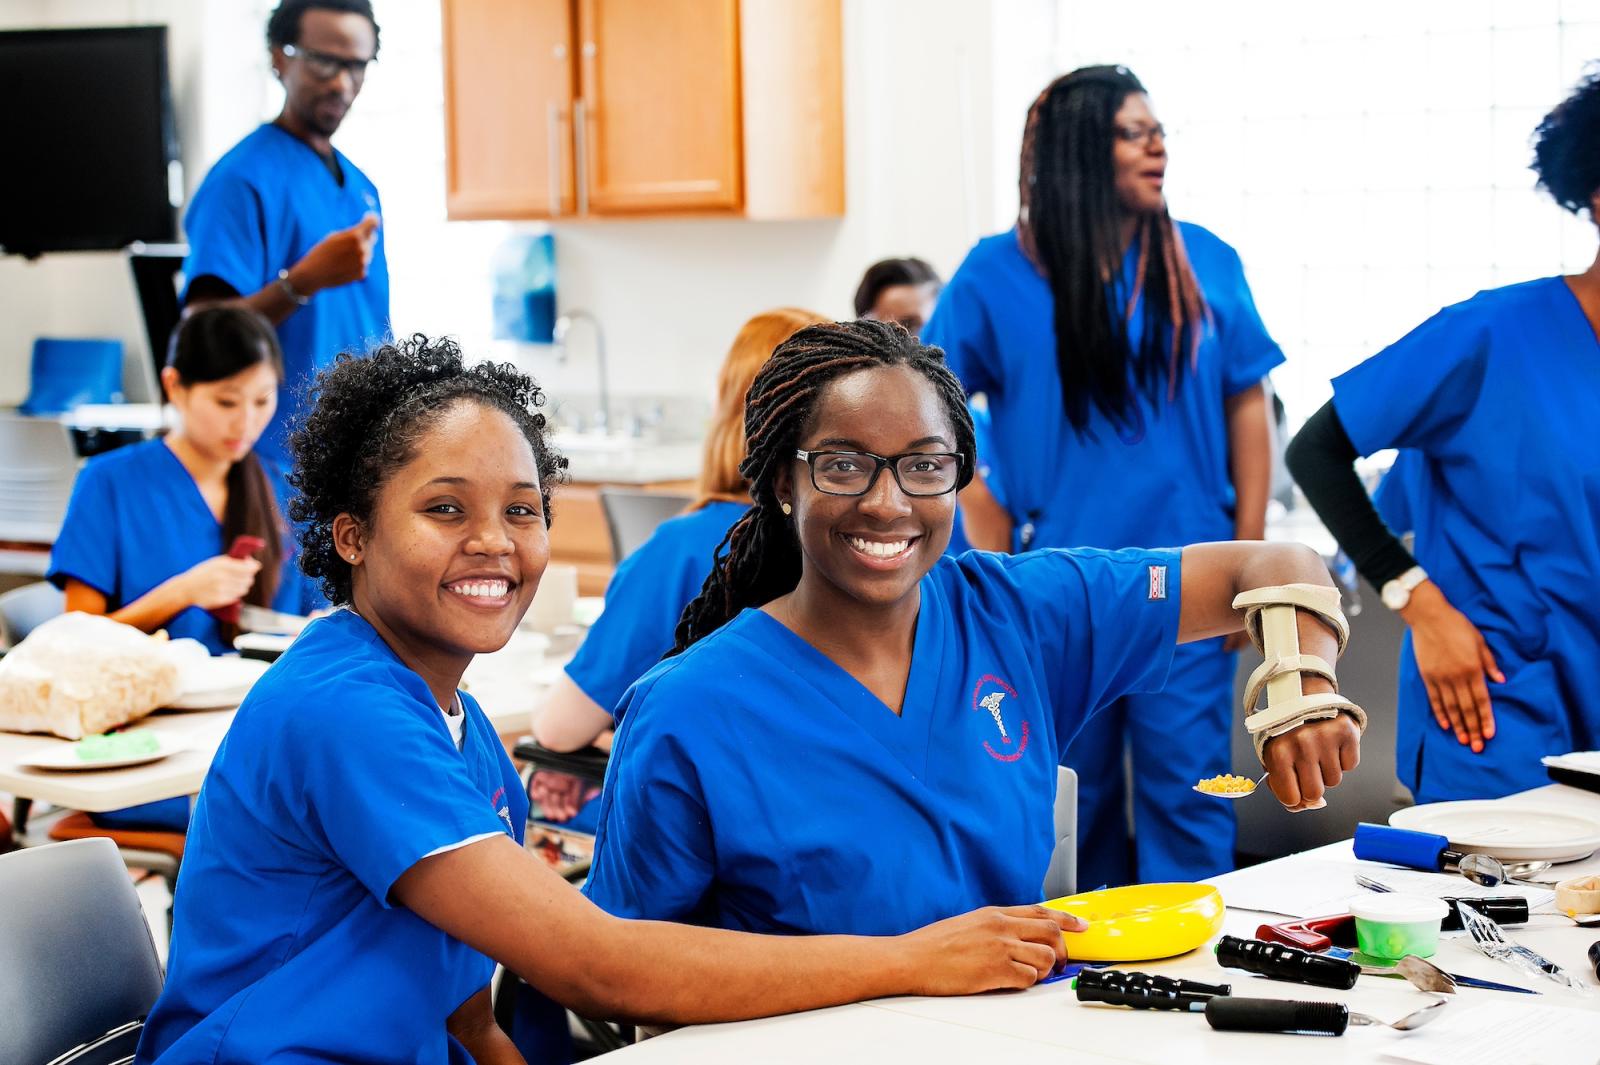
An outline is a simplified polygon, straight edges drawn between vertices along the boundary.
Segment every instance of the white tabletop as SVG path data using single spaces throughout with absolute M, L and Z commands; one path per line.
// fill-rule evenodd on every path
M 233 709 L 198 712 L 159 712 L 129 725 L 159 733 L 163 741 L 188 748 L 158 761 L 140 766 L 111 770 L 48 771 L 25 768 L 16 764 L 69 742 L 55 737 L 0 732 L 0 792 L 87 812 L 102 812 L 198 792 L 217 749 L 233 718 Z M 520 653 L 515 639 L 505 652 L 481 657 L 468 672 L 465 685 L 479 702 L 498 734 L 512 737 L 527 732 L 538 697 L 565 661 Z
M 764 1020 L 679 1029 L 618 1052 L 633 1062 L 875 1062 L 901 1060 L 936 1063 L 1069 1061 L 1199 1065 L 1365 1063 L 1378 1061 L 1407 1034 L 1384 1028 L 1352 1028 L 1341 1038 L 1215 1032 L 1197 1015 L 1079 1004 L 1067 980 L 1022 991 L 957 998 L 897 998 Z M 1447 1011 L 1498 1001 L 1600 1010 L 1600 989 L 1583 954 L 1600 935 L 1552 914 L 1511 929 L 1512 936 L 1594 984 L 1587 994 L 1566 990 L 1478 954 L 1460 934 L 1447 933 L 1433 961 L 1447 971 L 1541 990 L 1537 997 L 1462 987 Z M 1364 978 L 1348 993 L 1271 981 L 1219 967 L 1210 949 L 1206 947 L 1175 959 L 1127 964 L 1124 968 L 1231 985 L 1235 995 L 1345 1002 L 1357 1010 L 1392 1021 L 1425 1003 L 1423 996 L 1399 980 Z M 1532 800 L 1600 814 L 1600 795 L 1554 785 L 1506 801 Z M 1290 875 L 1293 863 L 1348 856 L 1349 844 L 1343 842 L 1255 867 L 1258 876 Z M 1277 915 L 1229 908 L 1224 932 L 1250 938 L 1260 924 L 1281 921 Z M 1594 1047 L 1573 1048 L 1573 1061 L 1591 1065 L 1600 1054 Z M 1538 1065 L 1561 1065 L 1547 1058 Z

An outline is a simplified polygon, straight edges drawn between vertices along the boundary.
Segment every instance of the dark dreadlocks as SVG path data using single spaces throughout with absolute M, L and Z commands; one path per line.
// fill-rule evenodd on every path
M 1137 78 L 1123 66 L 1085 67 L 1057 79 L 1036 99 L 1028 115 L 1021 154 L 1019 231 L 1025 252 L 1039 265 L 1052 288 L 1057 359 L 1065 413 L 1080 433 L 1089 421 L 1091 404 L 1115 422 L 1125 420 L 1136 391 L 1153 395 L 1163 379 L 1169 401 L 1176 393 L 1185 369 L 1181 351 L 1196 357 L 1207 310 L 1177 230 L 1165 209 L 1142 219 L 1137 229 L 1138 261 L 1131 287 L 1120 278 L 1124 251 L 1119 221 L 1123 213 L 1114 185 L 1113 149 L 1114 117 L 1128 96 L 1146 91 Z M 1137 352 L 1131 346 L 1128 321 L 1142 294 L 1142 327 Z
M 775 486 L 778 472 L 795 461 L 795 451 L 811 420 L 818 399 L 828 384 L 860 369 L 905 365 L 925 376 L 937 390 L 954 432 L 956 449 L 964 456 L 957 487 L 969 484 L 976 461 L 973 423 L 960 382 L 946 366 L 942 350 L 921 344 L 898 324 L 862 320 L 806 327 L 779 346 L 753 381 L 747 397 L 745 418 L 746 456 L 739 470 L 750 486 L 754 506 L 731 528 L 715 552 L 715 562 L 699 596 L 686 607 L 678 624 L 673 654 L 677 654 L 726 623 L 746 607 L 762 605 L 795 589 L 802 571 L 801 550 L 793 528 L 781 512 Z

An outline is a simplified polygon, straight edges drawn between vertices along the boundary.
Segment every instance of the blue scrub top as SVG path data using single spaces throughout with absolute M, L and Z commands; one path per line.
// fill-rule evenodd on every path
M 184 221 L 190 252 L 183 269 L 187 279 L 214 275 L 245 296 L 277 281 L 279 270 L 291 267 L 328 234 L 356 225 L 368 211 L 382 214 L 376 187 L 348 158 L 334 150 L 345 179 L 340 185 L 314 149 L 276 125 L 264 123 L 218 160 L 194 194 Z M 381 224 L 365 280 L 319 292 L 277 327 L 286 370 L 276 414 L 259 444 L 262 452 L 284 458 L 288 430 L 308 381 L 344 350 L 360 352 L 389 336 L 389 280 L 386 262 L 384 229 Z
M 91 458 L 77 476 L 62 527 L 53 548 L 47 578 L 63 589 L 68 578 L 79 580 L 106 596 L 108 613 L 129 605 L 167 580 L 227 550 L 221 523 L 215 518 L 190 473 L 163 440 L 149 440 Z M 302 616 L 327 605 L 316 585 L 298 570 L 296 544 L 286 521 L 280 526 L 286 554 L 272 608 Z M 162 626 L 174 638 L 192 638 L 204 643 L 213 654 L 232 653 L 222 640 L 218 622 L 205 609 L 187 607 Z M 279 512 L 286 512 L 290 490 L 281 467 L 263 455 L 262 462 L 278 496 Z
M 758 932 L 896 934 L 984 905 L 1037 902 L 1055 841 L 1050 808 L 1061 751 L 1088 716 L 1125 693 L 1160 688 L 1172 658 L 1179 616 L 1179 551 L 1082 551 L 998 555 L 979 551 L 940 559 L 920 584 L 921 601 L 903 710 L 898 716 L 839 666 L 763 611 L 749 609 L 684 653 L 659 664 L 623 700 L 587 894 L 617 916 L 680 920 Z
M 1397 756 L 1399 775 L 1421 801 L 1495 797 L 1548 783 L 1539 757 L 1600 747 L 1600 688 L 1594 682 L 1600 647 L 1600 464 L 1600 344 L 1566 281 L 1556 276 L 1491 290 L 1439 312 L 1408 335 L 1334 381 L 1334 406 L 1355 448 L 1364 455 L 1389 447 L 1401 448 L 1399 490 L 1385 514 L 1407 516 L 1415 535 L 1414 555 L 1451 603 L 1479 628 L 1508 680 L 1488 685 L 1497 733 L 1476 756 L 1433 722 L 1407 633 L 1402 655 Z
M 459 695 L 466 718 L 463 749 L 457 750 L 440 709 L 422 679 L 399 660 L 367 622 L 348 610 L 312 623 L 253 688 L 238 712 L 208 772 L 197 803 L 177 888 L 174 932 L 165 987 L 144 1029 L 137 1058 L 141 1065 L 213 1062 L 358 1061 L 467 1064 L 472 1059 L 446 1029 L 447 1017 L 491 980 L 495 962 L 390 901 L 390 889 L 401 875 L 435 850 L 503 832 L 521 844 L 528 807 L 517 775 L 492 726 L 470 695 Z
M 1174 401 L 1141 394 L 1132 409 L 1132 425 L 1117 426 L 1095 408 L 1081 437 L 1063 411 L 1053 324 L 1053 295 L 1043 276 L 1021 250 L 1015 230 L 985 238 L 974 247 L 942 293 L 921 339 L 941 348 L 969 393 L 986 394 L 991 418 L 988 435 L 991 488 L 1013 517 L 1019 546 L 1024 523 L 1034 525 L 1033 547 L 1096 546 L 1148 546 L 1233 538 L 1234 493 L 1229 472 L 1225 399 L 1255 385 L 1284 358 L 1258 314 L 1237 253 L 1209 231 L 1189 223 L 1177 223 L 1213 319 L 1202 335 L 1197 369 L 1188 365 Z M 1125 257 L 1123 284 L 1131 286 L 1137 247 Z M 1134 314 L 1130 340 L 1138 344 L 1141 316 Z
M 748 504 L 715 500 L 698 510 L 664 521 L 647 541 L 620 563 L 606 590 L 604 609 L 565 671 L 592 701 L 607 710 L 615 707 L 628 687 L 659 661 L 674 645 L 676 626 L 684 607 L 699 594 L 712 567 L 715 551 L 731 527 L 749 510 Z

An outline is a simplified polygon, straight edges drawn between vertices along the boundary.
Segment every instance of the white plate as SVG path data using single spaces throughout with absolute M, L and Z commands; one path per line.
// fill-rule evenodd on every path
M 1568 811 L 1528 804 L 1476 800 L 1435 803 L 1402 809 L 1391 815 L 1389 822 L 1394 827 L 1438 834 L 1449 839 L 1452 849 L 1513 860 L 1546 860 L 1557 862 L 1581 860 L 1600 848 L 1600 822 Z
M 237 707 L 255 682 L 267 670 L 267 664 L 261 661 L 230 657 L 211 657 L 183 663 L 180 694 L 167 704 L 163 709 L 182 710 L 206 710 Z
M 121 768 L 151 763 L 188 749 L 189 745 L 158 736 L 158 749 L 154 752 L 121 759 L 111 759 L 95 761 L 85 761 L 79 758 L 73 743 L 65 742 L 29 758 L 20 759 L 16 764 L 26 768 L 59 771 L 89 771 Z

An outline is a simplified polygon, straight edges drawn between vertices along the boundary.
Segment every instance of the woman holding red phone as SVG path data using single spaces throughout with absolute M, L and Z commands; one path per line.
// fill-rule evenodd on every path
M 266 320 L 246 308 L 220 305 L 201 309 L 183 320 L 161 379 L 166 393 L 179 415 L 179 426 L 162 438 L 119 449 L 91 460 L 80 473 L 51 560 L 48 578 L 66 592 L 66 609 L 104 615 L 141 629 L 199 640 L 214 653 L 230 652 L 240 602 L 302 615 L 323 604 L 293 565 L 293 540 L 283 517 L 288 491 L 280 470 L 252 450 L 275 411 L 283 368 L 275 333 Z

